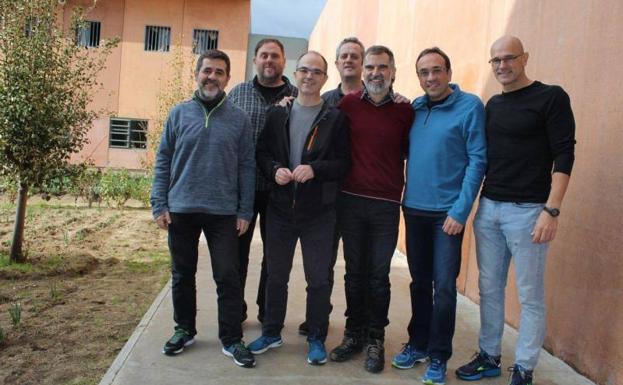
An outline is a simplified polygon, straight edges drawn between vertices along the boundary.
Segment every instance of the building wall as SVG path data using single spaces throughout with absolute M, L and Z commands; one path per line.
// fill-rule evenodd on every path
M 623 52 L 619 38 L 623 31 L 623 3 L 617 0 L 470 0 L 422 1 L 329 0 L 310 38 L 310 47 L 331 56 L 341 38 L 356 35 L 367 45 L 384 44 L 393 49 L 397 59 L 396 91 L 412 98 L 422 94 L 414 68 L 416 56 L 422 49 L 437 45 L 446 51 L 452 60 L 453 80 L 465 90 L 478 94 L 485 101 L 500 90 L 487 63 L 491 43 L 500 35 L 511 34 L 520 37 L 530 55 L 527 72 L 532 79 L 563 86 L 570 96 L 576 120 L 576 160 L 571 181 L 562 209 L 557 237 L 550 247 L 546 275 L 547 327 L 546 348 L 598 383 L 612 385 L 623 383 L 623 277 L 623 236 L 620 230 L 623 224 L 623 203 L 620 198 L 623 190 L 623 160 L 618 151 L 623 144 L 623 108 L 623 91 L 613 83 L 623 77 Z M 460 290 L 478 303 L 478 272 L 470 223 L 465 236 L 462 271 L 457 283 Z M 519 306 L 511 268 L 506 305 L 507 321 L 514 326 L 518 326 Z M 340 80 L 333 68 L 326 89 L 333 88 Z
M 250 15 L 250 0 L 108 0 L 99 2 L 88 14 L 86 19 L 102 21 L 102 39 L 109 39 L 116 36 L 122 40 L 108 60 L 106 69 L 99 75 L 104 88 L 95 95 L 94 107 L 107 109 L 110 113 L 95 121 L 89 135 L 90 143 L 75 157 L 77 161 L 90 158 L 100 167 L 120 167 L 134 169 L 139 168 L 147 150 L 108 148 L 109 116 L 115 116 L 124 118 L 151 119 L 157 114 L 157 95 L 173 74 L 170 64 L 174 54 L 175 47 L 180 45 L 188 67 L 183 76 L 191 77 L 197 55 L 191 54 L 193 29 L 214 29 L 219 31 L 218 48 L 226 52 L 231 58 L 231 78 L 227 90 L 244 80 Z M 167 52 L 149 52 L 144 50 L 145 25 L 166 26 L 171 27 L 171 50 Z M 65 23 L 69 25 L 71 11 L 76 4 L 87 7 L 93 4 L 93 0 L 73 0 L 64 5 Z

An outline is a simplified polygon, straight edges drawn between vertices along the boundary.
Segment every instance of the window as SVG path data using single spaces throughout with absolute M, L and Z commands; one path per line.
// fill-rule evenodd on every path
M 156 26 L 146 26 L 145 35 L 145 47 L 144 45 L 146 51 L 153 51 L 168 52 L 170 49 L 170 39 L 171 31 L 170 27 Z
M 193 32 L 193 54 L 201 54 L 210 49 L 217 49 L 218 41 L 218 30 L 213 30 L 195 29 Z
M 146 148 L 148 120 L 142 120 L 119 118 L 110 118 L 110 127 L 109 146 L 116 148 L 133 148 L 144 149 Z
M 86 21 L 76 28 L 76 39 L 77 45 L 84 47 L 99 47 L 100 40 L 101 22 L 95 21 Z

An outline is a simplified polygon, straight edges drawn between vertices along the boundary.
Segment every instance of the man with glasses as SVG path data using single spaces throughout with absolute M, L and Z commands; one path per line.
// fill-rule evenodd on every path
M 253 140 L 256 145 L 265 123 L 267 109 L 286 96 L 296 96 L 297 90 L 283 74 L 286 60 L 283 44 L 277 39 L 267 38 L 259 41 L 256 46 L 253 61 L 257 74 L 252 80 L 239 84 L 233 88 L 229 94 L 229 99 L 247 113 L 253 127 Z M 247 232 L 239 240 L 239 248 L 240 274 L 243 298 L 248 268 L 250 247 L 252 240 L 256 221 L 259 216 L 261 238 L 264 245 L 266 237 L 266 220 L 265 216 L 269 192 L 272 182 L 265 179 L 258 170 L 256 177 L 256 186 L 253 216 Z M 261 323 L 264 317 L 265 289 L 266 277 L 265 246 L 263 252 L 260 277 L 257 296 L 258 314 L 258 319 Z M 247 305 L 243 300 L 243 320 L 247 318 Z
M 335 204 L 341 182 L 350 167 L 350 156 L 348 130 L 346 118 L 340 111 L 324 102 L 319 93 L 327 78 L 327 62 L 318 52 L 309 51 L 298 59 L 295 77 L 299 92 L 297 98 L 288 106 L 276 106 L 269 110 L 265 127 L 258 141 L 257 152 L 258 167 L 266 178 L 275 181 L 276 185 L 271 192 L 267 213 L 267 237 L 266 242 L 268 273 L 266 288 L 266 298 L 265 319 L 262 326 L 262 335 L 248 346 L 252 353 L 259 354 L 282 345 L 281 331 L 284 325 L 288 296 L 288 284 L 296 243 L 300 239 L 307 287 L 307 303 L 306 307 L 309 349 L 307 358 L 308 364 L 319 365 L 326 363 L 327 356 L 324 344 L 328 329 L 333 270 L 333 243 L 336 221 Z
M 406 187 L 403 199 L 403 210 L 406 228 L 406 244 L 407 258 L 412 280 L 410 287 L 412 316 L 408 328 L 409 340 L 391 362 L 393 366 L 402 369 L 408 369 L 430 357 L 430 362 L 422 380 L 426 384 L 444 384 L 446 376 L 446 363 L 452 355 L 452 342 L 455 329 L 456 305 L 456 280 L 461 266 L 461 248 L 465 225 L 483 178 L 486 166 L 485 115 L 483 104 L 477 96 L 462 91 L 458 85 L 450 83 L 452 75 L 450 59 L 440 48 L 435 47 L 422 50 L 415 63 L 420 85 L 426 94 L 413 101 L 415 117 L 409 136 L 409 150 Z
M 344 96 L 338 106 L 348 117 L 351 128 L 352 167 L 343 184 L 338 209 L 338 228 L 343 240 L 344 254 L 346 265 L 345 285 L 346 299 L 346 327 L 341 344 L 332 350 L 330 357 L 333 361 L 342 362 L 350 359 L 366 345 L 366 358 L 364 366 L 367 371 L 377 373 L 384 369 L 384 329 L 390 323 L 387 317 L 390 300 L 390 288 L 389 275 L 391 258 L 394 252 L 398 236 L 399 208 L 404 182 L 404 160 L 407 148 L 408 132 L 415 112 L 408 104 L 394 102 L 391 86 L 395 76 L 395 64 L 393 52 L 385 46 L 372 46 L 365 52 L 363 65 L 365 89 Z
M 575 125 L 569 97 L 561 87 L 541 83 L 528 78 L 525 69 L 529 57 L 518 37 L 504 36 L 492 43 L 490 62 L 494 76 L 502 86 L 503 93 L 491 97 L 486 107 L 487 114 L 488 166 L 474 223 L 479 279 L 481 326 L 479 340 L 479 351 L 472 361 L 456 370 L 457 376 L 466 381 L 501 375 L 501 344 L 504 325 L 505 289 L 510 261 L 514 259 L 516 280 L 521 308 L 519 331 L 510 385 L 530 385 L 545 335 L 544 277 L 547 248 L 556 235 L 561 206 L 569 181 L 574 159 Z

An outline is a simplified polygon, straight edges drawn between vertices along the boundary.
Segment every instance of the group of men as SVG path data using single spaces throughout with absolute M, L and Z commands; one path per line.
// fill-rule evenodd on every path
M 239 366 L 254 367 L 255 356 L 282 345 L 290 273 L 296 244 L 300 239 L 307 290 L 306 319 L 298 331 L 308 337 L 308 362 L 313 365 L 346 361 L 365 350 L 364 369 L 375 374 L 384 369 L 384 339 L 390 301 L 390 264 L 397 242 L 401 205 L 405 221 L 407 258 L 412 279 L 410 287 L 412 314 L 408 329 L 409 340 L 391 362 L 394 367 L 407 370 L 419 362 L 429 362 L 422 380 L 425 384 L 444 384 L 455 329 L 457 277 L 461 266 L 461 246 L 467 218 L 483 184 L 474 224 L 479 273 L 481 323 L 479 350 L 472 360 L 455 371 L 463 381 L 501 375 L 501 343 L 504 321 L 504 294 L 510 259 L 514 259 L 522 312 L 511 385 L 530 385 L 545 334 L 544 275 L 546 248 L 556 233 L 558 217 L 574 159 L 574 122 L 569 99 L 562 88 L 530 80 L 525 72 L 528 56 L 518 38 L 505 35 L 492 44 L 490 65 L 504 92 L 491 98 L 485 108 L 479 98 L 451 83 L 451 59 L 438 47 L 422 50 L 414 65 L 424 94 L 410 104 L 392 89 L 396 73 L 394 54 L 389 48 L 377 45 L 366 49 L 357 38 L 345 38 L 337 47 L 335 64 L 342 80 L 335 90 L 319 94 L 327 79 L 328 63 L 320 53 L 311 50 L 299 57 L 294 74 L 296 88 L 283 75 L 285 56 L 283 44 L 274 38 L 258 42 L 253 60 L 257 76 L 224 94 L 230 75 L 230 60 L 224 52 L 212 49 L 199 57 L 195 71 L 197 87 L 192 99 L 175 106 L 167 119 L 157 156 L 151 201 L 157 225 L 167 230 L 172 260 L 172 287 L 175 333 L 164 345 L 164 353 L 173 356 L 195 341 L 197 248 L 201 231 L 207 239 L 217 292 L 219 336 L 225 353 Z M 262 335 L 246 346 L 242 341 L 242 322 L 248 317 L 244 294 L 251 239 L 259 216 L 263 254 L 257 302 Z M 345 261 L 346 323 L 342 342 L 328 354 L 324 344 L 328 332 L 334 265 L 341 236 Z

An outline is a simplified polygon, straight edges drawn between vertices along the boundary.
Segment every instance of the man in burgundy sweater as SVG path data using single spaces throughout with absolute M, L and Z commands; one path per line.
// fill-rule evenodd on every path
M 389 274 L 391 258 L 394 252 L 398 236 L 400 202 L 404 181 L 404 160 L 407 149 L 408 133 L 414 117 L 414 111 L 408 103 L 395 103 L 391 86 L 395 77 L 395 63 L 392 51 L 383 46 L 372 46 L 366 50 L 364 60 L 364 80 L 365 88 L 361 91 L 344 96 L 338 106 L 348 117 L 351 127 L 352 168 L 344 181 L 338 207 L 338 226 L 343 242 L 346 266 L 345 285 L 347 307 L 346 312 L 346 328 L 342 343 L 331 352 L 330 359 L 339 362 L 346 361 L 366 347 L 365 369 L 370 372 L 380 372 L 384 367 L 384 328 L 390 323 L 387 317 L 390 300 L 390 289 Z

